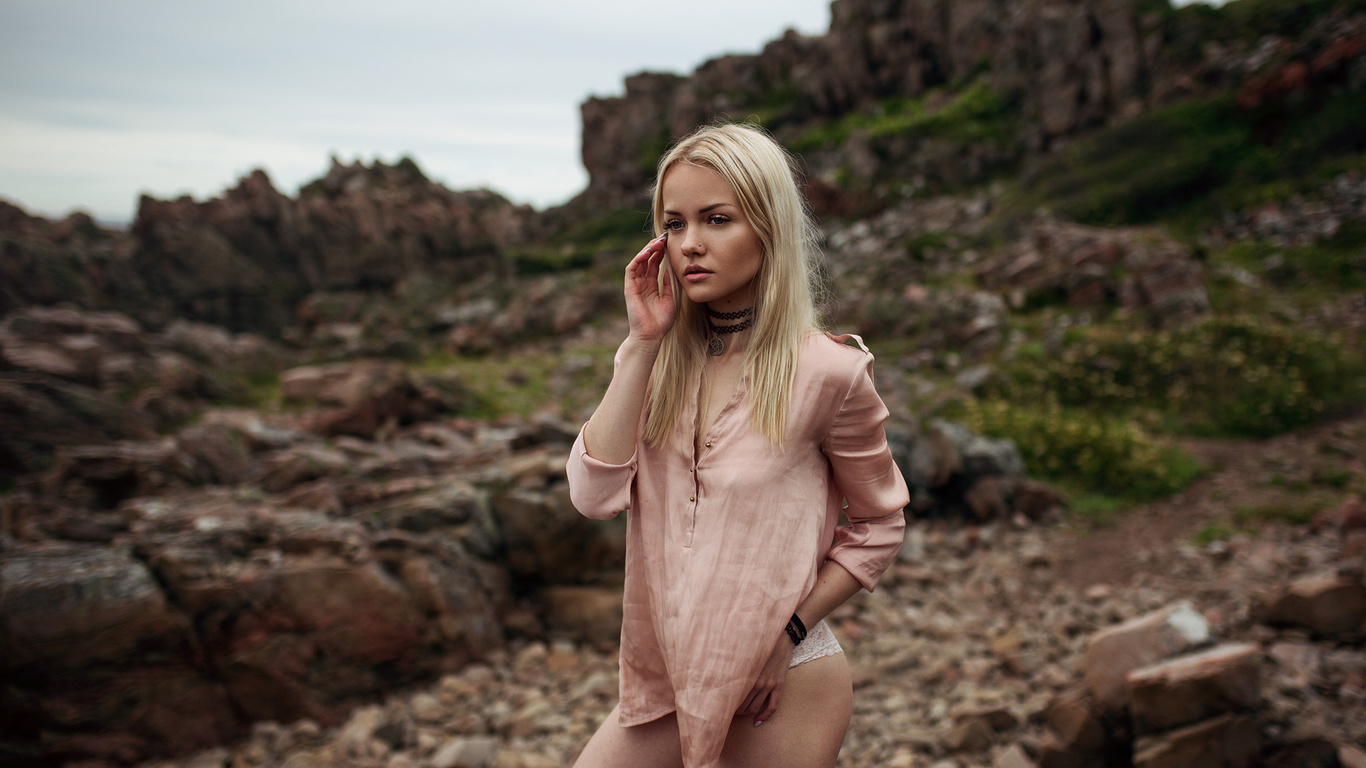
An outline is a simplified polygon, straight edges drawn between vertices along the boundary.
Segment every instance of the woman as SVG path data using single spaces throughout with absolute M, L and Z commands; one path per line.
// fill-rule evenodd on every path
M 630 332 L 616 354 L 614 375 L 600 406 L 577 438 L 568 466 L 572 502 L 584 515 L 605 520 L 628 508 L 627 564 L 621 636 L 621 701 L 584 749 L 576 765 L 586 768 L 677 766 L 833 766 L 850 720 L 852 692 L 848 664 L 822 619 L 861 588 L 872 589 L 901 544 L 907 488 L 889 453 L 882 425 L 888 412 L 872 386 L 872 355 L 816 330 L 813 226 L 801 202 L 790 157 L 766 135 L 749 126 L 703 127 L 674 146 L 659 163 L 652 208 L 657 237 L 626 266 L 625 292 Z M 836 526 L 846 499 L 848 526 Z

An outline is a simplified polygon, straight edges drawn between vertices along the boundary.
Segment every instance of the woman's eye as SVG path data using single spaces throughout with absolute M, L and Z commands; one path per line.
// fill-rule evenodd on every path
M 666 230 L 675 230 L 680 229 L 683 223 L 678 220 L 672 220 L 664 223 L 662 227 Z
M 723 224 L 728 222 L 731 220 L 727 217 L 722 215 L 714 215 L 708 218 L 709 223 L 716 225 Z

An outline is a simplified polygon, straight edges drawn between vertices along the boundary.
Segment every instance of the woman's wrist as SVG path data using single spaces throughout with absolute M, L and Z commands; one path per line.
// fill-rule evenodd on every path
M 623 358 L 637 356 L 647 358 L 652 362 L 657 355 L 662 345 L 662 339 L 643 339 L 631 334 L 626 338 L 621 347 Z

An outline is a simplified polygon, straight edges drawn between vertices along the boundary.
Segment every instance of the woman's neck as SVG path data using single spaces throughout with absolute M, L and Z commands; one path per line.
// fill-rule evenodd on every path
M 703 307 L 709 332 L 708 345 L 708 356 L 714 358 L 724 358 L 728 359 L 737 354 L 742 355 L 747 348 L 756 319 L 754 307 L 720 309 L 706 303 Z

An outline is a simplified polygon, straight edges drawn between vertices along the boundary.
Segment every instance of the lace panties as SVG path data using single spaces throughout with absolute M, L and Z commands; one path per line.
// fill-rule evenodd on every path
M 843 652 L 837 639 L 826 623 L 822 620 L 808 632 L 808 636 L 799 645 L 795 647 L 789 669 L 816 659 Z

